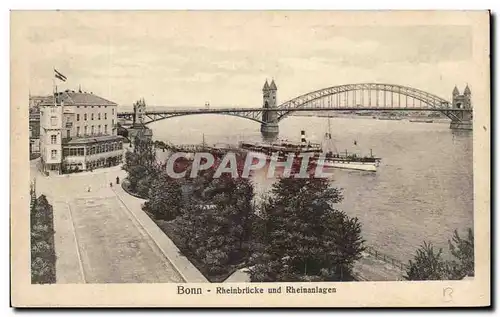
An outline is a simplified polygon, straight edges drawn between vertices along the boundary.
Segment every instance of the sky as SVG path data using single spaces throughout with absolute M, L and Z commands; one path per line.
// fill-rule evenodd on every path
M 457 85 L 461 92 L 467 83 L 473 88 L 469 78 L 474 66 L 472 62 L 472 28 L 467 25 L 410 25 L 392 26 L 385 24 L 366 25 L 340 24 L 329 15 L 297 13 L 267 14 L 234 12 L 230 13 L 202 13 L 145 12 L 141 14 L 125 13 L 91 13 L 65 12 L 32 24 L 26 37 L 30 44 L 29 55 L 30 94 L 43 95 L 52 93 L 53 67 L 68 77 L 67 82 L 58 84 L 58 90 L 81 88 L 124 106 L 131 106 L 137 99 L 144 98 L 149 106 L 202 107 L 208 100 L 212 107 L 227 106 L 256 107 L 262 105 L 262 88 L 264 81 L 274 79 L 278 87 L 278 104 L 310 91 L 337 85 L 370 82 L 399 84 L 421 89 L 450 100 L 453 87 Z

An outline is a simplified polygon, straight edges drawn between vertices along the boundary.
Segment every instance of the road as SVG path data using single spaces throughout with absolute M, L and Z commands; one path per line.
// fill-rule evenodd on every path
M 69 175 L 45 177 L 36 172 L 36 161 L 31 161 L 32 177 L 37 179 L 37 195 L 45 194 L 54 208 L 55 245 L 57 258 L 56 267 L 57 283 L 154 283 L 183 282 L 182 278 L 169 261 L 115 193 L 109 185 L 118 176 L 123 180 L 124 172 L 117 168 L 102 169 L 91 173 L 82 173 Z M 91 191 L 87 192 L 90 185 Z

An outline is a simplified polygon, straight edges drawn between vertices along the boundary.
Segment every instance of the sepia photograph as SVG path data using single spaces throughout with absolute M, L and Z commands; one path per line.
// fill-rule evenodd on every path
M 277 306 L 282 307 L 313 306 L 487 306 L 490 302 L 490 152 L 489 11 L 350 11 L 12 11 L 11 16 L 11 156 L 13 297 L 20 306 Z

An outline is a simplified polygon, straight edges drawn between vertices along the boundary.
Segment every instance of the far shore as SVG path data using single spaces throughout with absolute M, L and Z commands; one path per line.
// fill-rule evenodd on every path
M 413 116 L 387 116 L 367 115 L 345 114 L 335 114 L 319 113 L 319 114 L 299 112 L 300 113 L 294 113 L 289 116 L 306 117 L 322 117 L 326 118 L 328 117 L 333 118 L 356 119 L 361 119 L 384 120 L 400 120 L 404 121 L 413 120 L 417 120 L 422 122 L 427 121 L 432 121 L 432 123 L 449 123 L 451 119 L 440 117 Z

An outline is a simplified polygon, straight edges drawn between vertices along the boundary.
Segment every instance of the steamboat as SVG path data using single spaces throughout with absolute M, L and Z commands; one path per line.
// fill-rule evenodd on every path
M 251 152 L 258 153 L 266 155 L 270 159 L 276 159 L 280 160 L 286 159 L 289 154 L 311 153 L 315 156 L 322 152 L 322 147 L 320 143 L 315 143 L 307 142 L 305 138 L 305 131 L 301 131 L 301 143 L 293 142 L 286 140 L 282 140 L 268 143 L 264 142 L 240 142 L 239 147 L 244 150 Z

